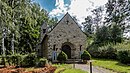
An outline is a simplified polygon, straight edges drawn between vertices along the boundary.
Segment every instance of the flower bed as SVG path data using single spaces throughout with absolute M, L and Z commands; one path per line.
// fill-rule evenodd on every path
M 56 67 L 50 66 L 42 68 L 34 68 L 30 71 L 27 70 L 27 68 L 16 68 L 13 66 L 8 66 L 10 67 L 0 68 L 0 73 L 43 73 L 41 72 L 48 73 L 54 73 L 54 72 L 56 69 Z

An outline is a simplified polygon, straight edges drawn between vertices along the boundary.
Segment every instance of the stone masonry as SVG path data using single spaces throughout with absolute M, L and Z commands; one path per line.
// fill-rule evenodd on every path
M 40 46 L 42 46 L 40 51 L 42 52 L 40 53 L 46 53 L 42 55 L 50 59 L 52 58 L 52 52 L 55 50 L 57 53 L 58 55 L 62 50 L 65 51 L 66 54 L 67 52 L 67 56 L 68 54 L 70 59 L 75 58 L 79 59 L 80 57 L 79 51 L 80 53 L 80 51 L 84 51 L 86 48 L 86 36 L 82 31 L 78 25 L 71 16 L 67 13 L 57 24 L 53 30 L 48 33 L 47 32 L 46 34 L 46 38 L 44 34 L 43 34 L 42 34 L 43 39 L 41 40 L 43 40 L 41 44 L 43 44 Z M 41 30 L 42 32 L 46 30 L 43 30 L 45 29 Z M 64 50 L 63 49 L 64 47 Z M 44 37 L 43 36 L 44 35 Z

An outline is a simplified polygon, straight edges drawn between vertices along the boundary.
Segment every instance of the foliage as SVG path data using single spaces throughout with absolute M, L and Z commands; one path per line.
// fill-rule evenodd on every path
M 0 65 L 4 65 L 5 67 L 6 63 L 6 59 L 5 56 L 1 55 L 3 56 L 0 56 L 1 57 L 0 64 Z
M 9 65 L 20 66 L 23 58 L 22 56 L 24 55 L 17 54 L 13 54 L 11 55 L 2 56 L 0 57 L 1 59 L 1 66 L 2 65 L 7 65 L 8 64 Z M 2 63 L 6 63 L 4 64 L 2 64 Z
M 63 63 L 64 62 L 68 59 L 68 56 L 62 51 L 61 51 L 58 56 L 57 59 L 59 61 Z
M 130 50 L 130 43 L 128 42 L 122 42 L 124 43 L 119 43 L 115 45 L 110 45 L 112 46 L 118 50 L 118 51 L 123 50 Z
M 45 67 L 45 66 L 47 63 L 47 59 L 41 58 L 38 63 L 38 67 Z
M 88 51 L 85 50 L 81 56 L 81 59 L 84 60 L 90 60 L 91 58 L 91 56 Z
M 112 36 L 112 40 L 116 45 L 116 42 L 121 42 L 122 41 L 121 37 L 122 38 L 123 33 L 129 32 L 126 30 L 129 25 L 129 20 L 128 20 L 130 15 L 129 11 L 130 7 L 129 9 L 130 3 L 130 1 L 126 0 L 108 0 L 108 1 L 105 5 L 106 10 L 105 15 L 106 13 L 105 20 L 106 20 L 105 23 L 109 25 L 108 26 L 112 27 L 111 26 L 114 28 L 111 30 L 111 33 L 113 33 Z
M 104 26 L 103 26 L 98 29 L 97 30 L 95 35 L 95 39 L 94 44 L 97 44 L 102 46 L 103 45 L 108 44 L 110 39 L 110 35 L 108 27 Z
M 121 43 L 123 39 L 122 37 L 123 35 L 120 27 L 117 25 L 113 23 L 114 24 L 110 27 L 104 26 L 100 27 L 100 29 L 98 29 L 95 35 L 95 39 L 94 44 L 99 44 L 97 45 L 101 46 L 111 43 L 118 44 L 116 43 Z
M 111 28 L 110 29 L 110 40 L 109 38 L 110 42 L 113 42 L 114 44 L 119 43 L 123 42 L 122 41 L 122 35 L 123 37 L 122 31 L 119 25 L 118 25 L 114 23 L 113 23 Z
M 126 64 L 130 64 L 130 51 L 126 50 L 122 51 L 119 51 L 118 54 L 118 58 L 120 62 Z
M 103 46 L 108 44 L 111 43 L 115 44 L 123 42 L 124 38 L 123 40 L 124 36 L 123 38 L 124 33 L 129 32 L 129 22 L 128 24 L 129 20 L 130 13 L 129 11 L 130 1 L 126 0 L 120 1 L 122 0 L 108 0 L 108 1 L 105 5 L 101 6 L 98 7 L 92 10 L 91 11 L 93 15 L 89 15 L 85 18 L 85 22 L 82 22 L 86 24 L 82 26 L 84 26 L 84 30 L 86 30 L 86 28 L 90 30 L 90 25 L 96 28 L 93 29 L 95 30 L 93 34 L 91 34 L 94 38 L 94 43 L 93 41 L 92 45 L 95 44 L 99 46 Z M 87 31 L 88 33 L 88 30 Z
M 93 21 L 92 16 L 88 16 L 85 18 L 85 22 L 82 23 L 84 27 L 84 32 L 89 35 L 93 33 L 94 30 L 93 25 Z
M 22 61 L 22 66 L 28 67 L 33 66 L 37 65 L 36 64 L 36 61 L 37 57 L 35 53 L 33 53 L 26 55 L 24 58 L 23 63 Z
M 115 22 L 117 26 L 118 24 L 122 29 L 123 31 L 124 29 L 124 27 L 127 22 L 127 19 L 129 19 L 129 11 L 130 7 L 129 9 L 130 1 L 126 0 L 108 0 L 108 1 L 105 6 L 106 8 L 106 14 L 107 14 L 106 18 L 106 22 L 109 23 Z
M 4 56 L 0 56 L 1 61 L 0 59 L 0 65 L 8 65 L 6 64 L 11 65 L 13 65 L 19 67 L 19 66 L 24 67 L 36 67 L 34 66 L 41 67 L 46 67 L 44 66 L 48 64 L 48 63 L 47 59 L 38 57 L 37 56 L 35 53 L 31 53 L 26 55 L 18 54 L 8 55 Z
M 19 54 L 16 54 L 8 56 L 10 57 L 10 60 L 14 66 L 15 65 L 20 66 L 20 64 L 22 60 L 22 56 Z
M 116 59 L 117 57 L 117 50 L 110 46 L 108 46 L 108 48 L 106 50 L 106 57 L 109 59 Z
M 105 46 L 99 47 L 95 45 L 94 47 L 89 48 L 89 50 L 88 50 L 93 57 L 100 58 L 113 59 L 117 59 L 117 50 L 110 46 Z
M 32 1 L 34 0 L 0 0 L 0 46 L 1 46 L 2 31 L 4 29 L 6 29 L 5 46 L 6 50 L 7 48 L 6 54 L 9 54 L 8 51 L 11 51 L 11 42 L 12 34 L 16 35 L 14 37 L 15 41 L 14 43 L 15 47 L 13 48 L 15 48 L 15 52 L 24 53 L 30 53 L 34 51 L 35 51 L 36 46 L 39 42 L 40 32 L 39 34 L 40 30 L 40 26 L 41 26 L 43 22 L 46 22 L 50 28 L 54 26 L 55 25 L 50 25 L 54 23 L 56 23 L 56 17 L 55 19 L 53 18 L 49 18 L 47 11 L 41 8 L 40 9 L 40 5 L 34 2 Z
M 92 59 L 94 60 L 93 63 L 94 66 L 98 66 L 109 69 L 118 73 L 129 73 L 130 66 L 123 64 L 115 60 L 105 59 Z
M 100 6 L 96 8 L 91 11 L 93 15 L 93 24 L 95 24 L 96 32 L 98 30 L 101 23 L 102 23 L 103 15 L 104 7 Z

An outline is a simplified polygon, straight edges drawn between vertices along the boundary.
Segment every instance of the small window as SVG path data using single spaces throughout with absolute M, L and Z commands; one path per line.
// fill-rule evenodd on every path
M 43 33 L 47 32 L 46 31 L 46 29 L 43 29 Z
M 56 50 L 55 47 L 57 45 L 53 45 L 53 50 L 55 51 Z
M 82 48 L 82 45 L 80 45 L 80 52 Z
M 58 49 L 59 48 L 56 48 L 56 52 Z

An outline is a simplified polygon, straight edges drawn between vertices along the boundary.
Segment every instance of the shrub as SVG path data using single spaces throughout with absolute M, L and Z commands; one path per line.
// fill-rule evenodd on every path
M 97 46 L 93 47 L 92 47 L 88 50 L 93 57 L 97 58 L 101 58 L 112 59 L 116 59 L 117 57 L 117 50 L 112 47 L 107 45 L 108 46 L 97 47 L 99 46 L 95 47 Z
M 111 59 L 116 59 L 117 57 L 117 50 L 110 46 L 109 46 L 106 51 L 106 58 Z
M 1 61 L 0 64 L 5 66 L 6 64 L 6 60 L 5 56 L 2 55 L 1 57 Z
M 36 59 L 37 57 L 35 53 L 31 53 L 31 54 L 26 55 L 22 63 L 22 66 L 30 67 L 31 66 L 35 66 L 36 64 Z
M 101 53 L 101 51 L 98 47 L 97 45 L 95 45 L 91 46 L 89 49 L 88 47 L 88 51 L 91 55 L 92 56 L 96 58 L 100 57 Z
M 91 56 L 88 51 L 84 51 L 82 55 L 81 54 L 81 59 L 84 60 L 90 60 L 91 58 Z
M 38 67 L 45 67 L 45 66 L 47 63 L 47 59 L 41 58 L 38 63 Z
M 61 51 L 58 56 L 57 59 L 59 61 L 63 63 L 64 62 L 68 59 L 68 56 L 62 51 Z
M 22 56 L 19 54 L 16 54 L 8 56 L 11 58 L 8 60 L 12 61 L 12 64 L 19 66 L 20 66 L 20 62 L 22 61 Z
M 122 51 L 119 51 L 118 54 L 118 58 L 120 62 L 126 64 L 130 64 L 130 51 L 126 50 Z

